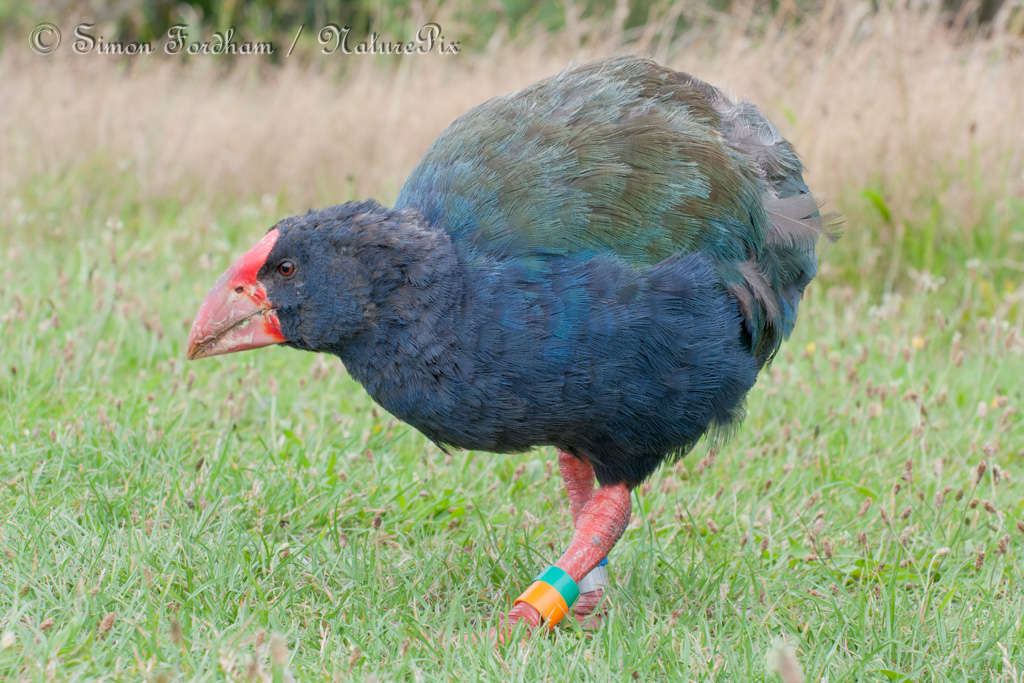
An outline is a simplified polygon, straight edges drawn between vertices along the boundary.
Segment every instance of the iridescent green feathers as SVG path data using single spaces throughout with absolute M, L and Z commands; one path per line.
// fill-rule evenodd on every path
M 701 251 L 712 258 L 724 287 L 739 301 L 755 356 L 766 362 L 793 327 L 800 295 L 817 270 L 816 242 L 824 230 L 817 206 L 801 176 L 802 166 L 792 147 L 751 103 L 735 104 L 715 88 L 689 76 L 636 57 L 615 57 L 578 66 L 513 94 L 489 100 L 460 117 L 436 140 L 402 187 L 395 209 L 417 207 L 432 224 L 445 228 L 457 243 L 488 257 L 526 259 L 541 274 L 552 256 L 586 257 L 612 252 L 641 271 L 676 255 Z

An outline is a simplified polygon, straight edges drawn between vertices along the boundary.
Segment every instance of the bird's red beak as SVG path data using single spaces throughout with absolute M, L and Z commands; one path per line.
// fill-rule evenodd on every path
M 187 356 L 190 360 L 277 344 L 286 341 L 281 332 L 280 325 L 272 303 L 268 301 L 266 290 L 256 277 L 279 236 L 278 230 L 274 229 L 267 233 L 257 244 L 234 263 L 217 281 L 204 300 L 196 316 L 189 336 Z

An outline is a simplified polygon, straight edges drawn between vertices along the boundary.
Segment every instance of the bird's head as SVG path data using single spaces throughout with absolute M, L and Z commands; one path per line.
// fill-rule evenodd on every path
M 217 280 L 200 307 L 190 332 L 187 355 L 190 360 L 277 344 L 315 351 L 331 351 L 370 325 L 374 310 L 371 287 L 371 270 L 361 249 L 362 236 L 368 225 L 376 225 L 386 219 L 385 209 L 374 202 L 343 205 L 283 220 L 268 232 L 257 244 L 244 254 Z

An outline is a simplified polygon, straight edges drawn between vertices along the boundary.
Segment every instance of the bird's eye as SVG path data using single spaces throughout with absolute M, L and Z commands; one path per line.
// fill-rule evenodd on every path
M 295 269 L 294 264 L 289 261 L 284 261 L 278 266 L 278 270 L 279 274 L 285 277 L 290 277 L 294 273 Z

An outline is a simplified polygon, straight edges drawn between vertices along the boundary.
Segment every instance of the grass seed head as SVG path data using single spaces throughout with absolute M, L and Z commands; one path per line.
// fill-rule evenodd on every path
M 771 670 L 777 673 L 783 683 L 803 683 L 804 679 L 803 673 L 795 652 L 783 639 L 776 639 L 772 644 L 768 657 L 768 665 Z
M 819 517 L 815 522 L 812 531 L 812 535 L 815 537 L 819 536 L 823 533 L 824 529 L 824 519 Z
M 175 617 L 171 616 L 169 620 L 169 635 L 172 642 L 179 647 L 183 647 L 183 633 L 182 628 L 179 622 Z
M 992 468 L 992 473 L 993 483 L 998 484 L 1003 480 L 1004 471 L 999 466 L 994 464 Z
M 288 657 L 288 651 L 284 636 L 276 632 L 271 635 L 269 648 L 273 664 L 277 667 L 283 667 L 287 663 Z
M 114 624 L 116 620 L 116 612 L 109 612 L 102 620 L 100 624 L 99 629 L 101 633 L 106 633 L 110 631 Z
M 934 506 L 938 508 L 942 507 L 944 503 L 947 494 L 952 491 L 952 486 L 946 486 L 935 494 L 934 501 Z
M 1007 553 L 1009 545 L 1011 539 L 1009 534 L 1005 534 L 1000 540 L 997 549 L 997 553 L 1001 555 L 1005 555 Z
M 251 681 L 264 680 L 264 678 L 258 656 L 251 656 L 248 660 L 246 667 L 246 678 Z
M 974 567 L 976 571 L 980 571 L 984 563 L 986 553 L 984 549 L 980 549 L 977 551 L 976 558 L 974 563 Z

